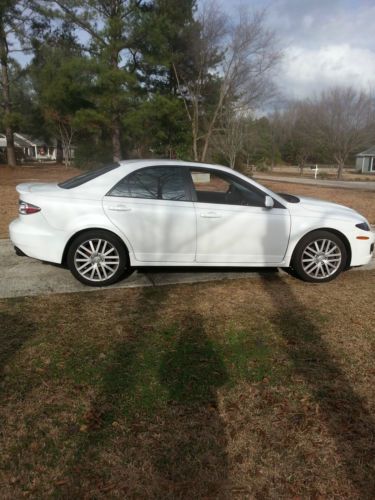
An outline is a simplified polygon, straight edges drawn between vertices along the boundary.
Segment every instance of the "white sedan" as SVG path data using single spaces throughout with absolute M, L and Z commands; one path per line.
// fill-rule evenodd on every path
M 350 208 L 318 200 L 274 193 L 238 172 L 222 166 L 167 160 L 126 161 L 97 170 L 88 172 L 59 184 L 41 183 L 20 184 L 16 187 L 20 195 L 19 217 L 10 224 L 10 236 L 18 254 L 54 263 L 67 264 L 74 276 L 83 283 L 93 286 L 105 286 L 117 281 L 133 268 L 156 266 L 275 267 L 290 268 L 303 280 L 313 282 L 326 282 L 338 276 L 346 268 L 368 264 L 374 249 L 374 236 L 365 218 Z

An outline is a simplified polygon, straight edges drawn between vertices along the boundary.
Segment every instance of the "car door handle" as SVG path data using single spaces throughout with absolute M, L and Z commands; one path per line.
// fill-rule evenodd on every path
M 223 215 L 217 212 L 211 211 L 209 212 L 202 212 L 200 215 L 201 217 L 206 218 L 221 218 L 222 216 Z
M 130 207 L 124 204 L 117 204 L 115 205 L 111 205 L 107 208 L 110 210 L 113 211 L 130 211 L 131 209 Z

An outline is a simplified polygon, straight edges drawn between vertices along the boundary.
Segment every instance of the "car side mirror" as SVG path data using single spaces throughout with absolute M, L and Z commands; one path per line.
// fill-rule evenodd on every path
M 272 197 L 268 195 L 266 195 L 265 198 L 265 207 L 269 209 L 273 208 L 274 206 L 274 201 Z

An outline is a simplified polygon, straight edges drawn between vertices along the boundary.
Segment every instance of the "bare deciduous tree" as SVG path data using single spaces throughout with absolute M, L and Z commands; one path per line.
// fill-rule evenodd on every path
M 288 145 L 298 165 L 301 177 L 303 174 L 304 168 L 307 162 L 313 155 L 316 146 L 311 129 L 311 117 L 310 106 L 304 102 L 292 102 L 281 116 L 280 126 L 283 138 L 282 142 Z
M 242 114 L 229 109 L 225 109 L 221 116 L 220 123 L 221 128 L 213 137 L 213 142 L 214 146 L 223 156 L 228 162 L 230 167 L 234 168 L 238 155 L 242 152 L 247 133 L 247 126 L 246 117 Z
M 192 126 L 194 160 L 205 161 L 212 138 L 224 107 L 236 103 L 237 108 L 247 109 L 254 108 L 271 93 L 271 72 L 280 58 L 280 51 L 276 49 L 274 33 L 265 28 L 265 12 L 257 12 L 251 15 L 242 9 L 238 23 L 230 23 L 228 17 L 221 12 L 216 3 L 210 2 L 203 7 L 198 20 L 198 30 L 191 42 L 192 56 L 192 65 L 173 65 L 180 93 L 184 100 L 187 113 Z
M 370 95 L 362 91 L 358 91 L 351 87 L 336 87 L 322 93 L 318 99 L 309 102 L 307 112 L 309 113 L 311 130 L 315 143 L 334 159 L 337 165 L 337 178 L 342 178 L 343 169 L 350 155 L 367 146 L 374 136 L 374 121 L 375 115 L 374 102 Z

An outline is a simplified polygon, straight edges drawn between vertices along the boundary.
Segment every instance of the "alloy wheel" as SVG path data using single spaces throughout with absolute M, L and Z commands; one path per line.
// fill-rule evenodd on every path
M 342 252 L 338 245 L 333 241 L 329 239 L 318 239 L 309 243 L 303 250 L 301 259 L 303 271 L 314 280 L 325 279 L 335 274 L 340 267 L 342 259 Z
M 115 246 L 110 242 L 104 239 L 90 239 L 85 241 L 78 246 L 74 255 L 74 265 L 77 271 L 84 279 L 96 282 L 106 281 L 113 277 L 117 271 L 120 265 L 120 256 Z

